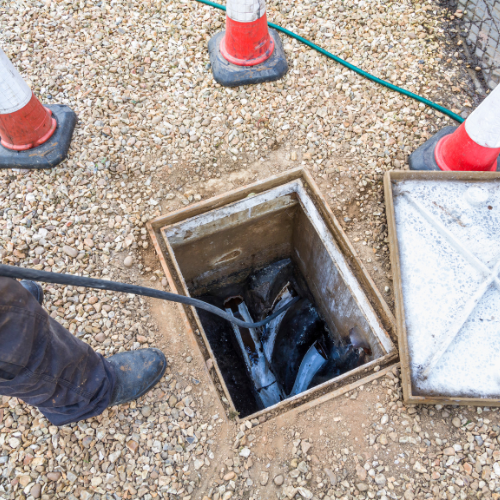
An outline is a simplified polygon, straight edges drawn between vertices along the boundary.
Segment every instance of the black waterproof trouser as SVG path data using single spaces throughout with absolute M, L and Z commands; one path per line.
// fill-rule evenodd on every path
M 109 405 L 115 383 L 115 376 L 110 364 L 87 344 L 75 337 L 47 314 L 32 295 L 15 280 L 0 277 L 0 395 L 16 397 L 31 405 L 35 406 L 55 425 L 62 425 L 98 415 Z

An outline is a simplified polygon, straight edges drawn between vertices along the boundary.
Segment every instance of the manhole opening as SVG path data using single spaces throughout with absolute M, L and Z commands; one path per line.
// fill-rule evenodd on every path
M 292 259 L 288 258 L 270 264 L 259 270 L 253 270 L 247 278 L 241 282 L 224 286 L 217 286 L 198 298 L 232 312 L 238 319 L 260 321 L 298 296 L 299 300 L 286 311 L 266 325 L 252 330 L 241 328 L 201 310 L 198 313 L 203 326 L 236 409 L 242 418 L 307 390 L 366 363 L 371 358 L 372 350 L 354 325 L 345 339 L 336 330 L 332 331 L 318 309 L 304 277 Z
M 196 311 L 201 333 L 225 386 L 225 391 L 240 417 L 246 417 L 266 408 L 275 408 L 303 395 L 325 388 L 346 373 L 361 373 L 363 367 L 394 356 L 394 346 L 349 266 L 346 259 L 300 180 L 297 180 L 162 228 L 161 232 L 182 284 L 191 296 L 203 299 L 246 321 L 258 322 L 298 296 L 291 307 L 271 323 L 254 331 L 235 327 L 230 323 L 200 310 Z

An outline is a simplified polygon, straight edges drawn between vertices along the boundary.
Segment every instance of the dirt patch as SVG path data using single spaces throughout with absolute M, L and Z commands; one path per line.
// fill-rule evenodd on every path
M 187 334 L 185 324 L 179 312 L 180 305 L 170 302 L 151 299 L 150 304 L 150 311 L 159 329 L 156 337 L 155 346 L 163 350 L 167 357 L 169 364 L 167 372 L 175 378 L 177 384 L 184 387 L 192 385 L 196 395 L 201 396 L 203 407 L 212 417 L 212 421 L 217 421 L 220 425 L 217 431 L 217 443 L 212 450 L 217 456 L 230 454 L 230 435 L 233 431 L 233 423 L 226 419 L 225 411 L 210 380 L 210 376 L 206 367 L 202 356 L 192 336 Z M 218 467 L 218 461 L 214 460 L 204 472 L 203 478 L 199 477 L 199 485 L 200 491 L 207 491 Z

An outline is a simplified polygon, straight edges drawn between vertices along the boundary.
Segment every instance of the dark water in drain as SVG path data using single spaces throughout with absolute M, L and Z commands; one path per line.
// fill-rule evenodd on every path
M 209 294 L 196 297 L 231 312 L 239 318 L 242 305 L 246 307 L 253 321 L 260 321 L 280 307 L 278 302 L 287 289 L 293 296 L 298 295 L 301 299 L 291 306 L 277 323 L 278 327 L 273 335 L 273 325 L 269 324 L 253 333 L 258 338 L 254 339 L 248 329 L 234 329 L 230 323 L 202 310 L 197 310 L 227 387 L 237 410 L 242 418 L 264 408 L 269 399 L 263 392 L 269 389 L 263 388 L 263 378 L 269 381 L 269 376 L 262 376 L 262 365 L 275 382 L 273 394 L 281 400 L 289 397 L 294 390 L 311 388 L 358 366 L 365 362 L 366 355 L 370 354 L 368 346 L 362 346 L 337 342 L 316 307 L 303 277 L 289 258 L 270 265 L 253 273 L 242 283 L 218 288 Z

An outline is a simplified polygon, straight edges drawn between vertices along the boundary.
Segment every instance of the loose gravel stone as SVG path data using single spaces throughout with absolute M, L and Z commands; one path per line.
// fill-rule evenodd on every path
M 136 452 L 138 448 L 138 444 L 136 441 L 132 440 L 131 440 L 127 442 L 127 447 L 132 453 L 136 453 Z
M 78 255 L 78 250 L 69 246 L 65 245 L 63 248 L 63 252 L 67 255 L 73 258 L 76 258 Z
M 267 472 L 262 472 L 260 476 L 260 484 L 263 486 L 267 485 L 267 484 L 269 480 L 269 473 Z
M 41 484 L 34 484 L 30 491 L 30 495 L 35 499 L 36 499 L 40 498 L 41 492 Z
M 79 120 L 67 159 L 52 170 L 0 171 L 0 260 L 5 264 L 168 289 L 168 281 L 155 258 L 146 224 L 153 218 L 294 167 L 306 167 L 391 307 L 393 295 L 382 180 L 385 171 L 408 169 L 407 155 L 443 126 L 456 124 L 442 114 L 377 85 L 283 35 L 282 39 L 290 69 L 283 80 L 226 90 L 213 81 L 206 42 L 224 26 L 224 14 L 194 2 L 148 0 L 141 2 L 27 0 L 0 5 L 0 45 L 43 103 L 66 104 L 76 111 Z M 37 410 L 14 398 L 0 398 L 0 497 L 10 500 L 21 498 L 100 500 L 112 495 L 118 498 L 202 498 L 212 500 L 283 497 L 323 499 L 363 497 L 374 498 L 497 498 L 500 473 L 498 412 L 486 407 L 475 411 L 437 406 L 405 407 L 399 371 L 349 395 L 346 404 L 364 402 L 364 395 L 377 396 L 356 435 L 346 415 L 335 421 L 339 433 L 317 435 L 327 420 L 307 411 L 307 430 L 294 423 L 282 431 L 274 426 L 277 419 L 246 421 L 243 431 L 225 415 L 198 357 L 192 355 L 179 320 L 166 339 L 159 334 L 150 299 L 81 288 L 45 285 L 45 307 L 51 317 L 104 356 L 150 346 L 161 347 L 170 358 L 166 375 L 154 390 L 139 401 L 107 409 L 98 417 L 61 427 L 52 426 Z M 268 0 L 268 20 L 287 27 L 367 71 L 443 104 L 460 113 L 468 113 L 483 97 L 469 80 L 459 39 L 461 18 L 433 2 L 300 2 Z M 287 444 L 276 450 L 266 444 L 283 431 Z M 216 378 L 210 358 L 205 367 Z
M 228 481 L 234 479 L 236 476 L 235 472 L 232 471 L 228 473 L 223 477 L 224 481 Z

